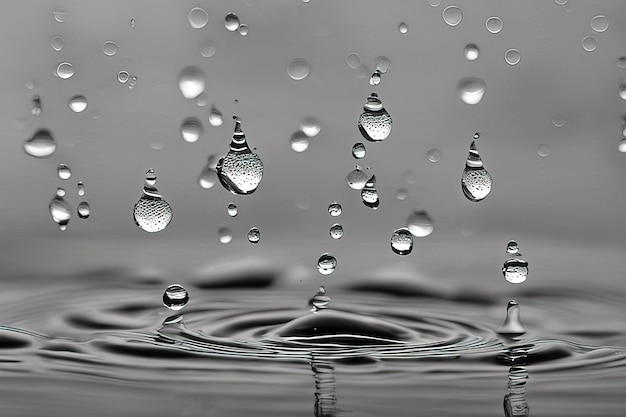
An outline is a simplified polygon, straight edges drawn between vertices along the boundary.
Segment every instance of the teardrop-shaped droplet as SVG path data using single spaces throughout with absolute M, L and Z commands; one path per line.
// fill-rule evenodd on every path
M 497 332 L 502 335 L 513 336 L 518 336 L 527 333 L 521 321 L 519 304 L 516 301 L 512 300 L 508 302 L 505 320 L 502 325 L 498 328 Z
M 133 215 L 136 225 L 147 232 L 158 232 L 163 230 L 168 226 L 172 219 L 173 213 L 172 209 L 168 202 L 159 194 L 155 186 L 157 179 L 154 169 L 151 169 L 146 172 L 145 181 L 141 197 L 134 206 Z
M 329 296 L 326 295 L 326 291 L 324 286 L 320 286 L 317 292 L 310 301 L 311 311 L 316 312 L 325 309 L 327 309 L 331 300 Z
M 366 148 L 364 144 L 360 142 L 353 144 L 352 150 L 352 154 L 355 159 L 361 159 L 365 157 L 366 155 Z
M 162 300 L 164 305 L 171 310 L 175 311 L 179 311 L 187 304 L 189 300 L 189 296 L 187 291 L 184 287 L 179 284 L 172 284 L 166 288 L 163 294 Z
M 390 115 L 384 108 L 382 103 L 375 92 L 370 94 L 364 107 L 364 111 L 361 115 L 358 122 L 358 126 L 361 133 L 366 140 L 374 142 L 385 140 L 390 135 L 392 127 L 392 120 Z
M 238 30 L 240 26 L 240 22 L 239 18 L 236 14 L 231 12 L 232 13 L 228 13 L 225 17 L 224 23 L 226 28 L 230 31 L 234 32 Z
M 518 243 L 514 240 L 510 240 L 507 244 L 506 249 L 506 253 L 509 254 L 514 255 L 519 254 L 519 250 Z
M 341 215 L 342 211 L 342 205 L 335 201 L 329 205 L 328 210 L 329 214 L 334 217 Z
M 361 197 L 364 204 L 366 206 L 373 209 L 378 209 L 380 202 L 378 193 L 376 189 L 376 178 L 374 174 L 373 176 L 368 179 L 365 185 L 361 191 Z
M 71 98 L 70 99 L 68 103 L 69 108 L 74 112 L 77 113 L 81 113 L 87 108 L 88 104 L 87 100 L 84 96 L 80 95 L 76 95 Z
M 208 119 L 210 125 L 214 127 L 218 127 L 222 125 L 223 123 L 223 118 L 222 114 L 219 110 L 214 107 L 212 107 Z
M 346 178 L 347 183 L 350 188 L 354 190 L 361 190 L 364 188 L 368 178 L 367 174 L 360 169 L 356 168 L 348 174 Z
M 57 145 L 50 131 L 45 129 L 40 129 L 34 133 L 34 135 L 24 143 L 24 149 L 27 154 L 38 158 L 46 158 L 52 155 L 56 150 Z
M 224 188 L 234 194 L 244 195 L 253 193 L 258 187 L 261 182 L 263 174 L 263 163 L 258 155 L 251 150 L 248 145 L 245 134 L 241 129 L 240 121 L 236 120 L 235 128 L 230 145 L 230 149 L 226 156 L 219 161 L 217 168 L 218 177 Z
M 41 114 L 42 110 L 42 105 L 40 96 L 37 95 L 32 98 L 32 104 L 30 112 L 32 116 L 38 116 Z
M 329 230 L 329 234 L 333 239 L 337 240 L 342 238 L 344 233 L 344 231 L 342 225 L 338 223 L 336 223 L 331 226 Z
M 82 182 L 84 181 L 79 181 L 77 185 L 77 192 L 78 196 L 85 196 L 86 192 L 84 183 Z
M 66 230 L 68 224 L 71 218 L 71 209 L 69 205 L 64 198 L 66 193 L 64 189 L 58 188 L 55 195 L 49 204 L 49 211 L 51 215 L 53 220 L 59 227 L 62 231 Z
M 198 178 L 198 182 L 201 187 L 205 189 L 210 189 L 218 182 L 218 178 L 216 169 L 216 161 L 217 159 L 215 155 L 211 155 L 208 160 L 207 164 L 200 174 Z
M 483 167 L 483 163 L 476 147 L 475 141 L 472 141 L 470 148 L 468 157 L 466 161 L 466 166 L 462 174 L 461 182 L 463 193 L 470 201 L 475 202 L 481 201 L 490 193 L 492 186 L 492 178 L 488 171 Z
M 411 253 L 413 248 L 413 236 L 409 230 L 405 228 L 401 228 L 394 231 L 391 237 L 390 242 L 391 247 L 393 252 L 399 255 L 407 255 Z
M 87 201 L 83 201 L 78 204 L 77 209 L 77 213 L 79 218 L 82 219 L 88 219 L 90 216 L 91 212 L 89 203 Z
M 370 78 L 369 83 L 371 86 L 375 86 L 380 84 L 381 80 L 381 72 L 378 70 L 376 70 L 372 75 Z
M 225 227 L 220 227 L 218 230 L 218 238 L 221 244 L 227 244 L 231 242 L 233 238 L 232 232 L 229 228 Z
M 335 270 L 337 265 L 337 260 L 333 255 L 328 253 L 323 253 L 319 258 L 317 264 L 318 272 L 323 275 L 328 275 L 332 274 Z
M 505 261 L 502 268 L 502 272 L 504 277 L 506 281 L 510 283 L 517 284 L 525 282 L 528 277 L 528 262 L 521 258 L 510 258 Z
M 253 244 L 255 244 L 259 243 L 260 239 L 260 230 L 256 227 L 252 227 L 248 232 L 247 237 L 249 242 Z
M 57 174 L 60 179 L 65 180 L 69 179 L 71 177 L 72 173 L 68 165 L 62 163 L 58 165 L 57 170 Z
M 197 142 L 203 132 L 203 127 L 201 121 L 194 117 L 184 120 L 181 126 L 181 135 L 184 141 L 191 143 Z
M 457 93 L 460 99 L 465 103 L 471 105 L 480 103 L 485 93 L 486 85 L 484 81 L 478 78 L 462 78 L 457 84 Z
M 416 237 L 427 237 L 433 232 L 434 228 L 434 223 L 432 219 L 428 213 L 424 210 L 413 210 L 406 220 L 407 227 L 411 234 Z
M 232 202 L 228 204 L 227 208 L 227 212 L 230 217 L 236 217 L 238 213 L 238 207 Z
M 178 80 L 178 85 L 181 92 L 186 99 L 195 99 L 205 90 L 207 81 L 205 73 L 200 68 L 192 66 L 184 68 L 179 75 Z

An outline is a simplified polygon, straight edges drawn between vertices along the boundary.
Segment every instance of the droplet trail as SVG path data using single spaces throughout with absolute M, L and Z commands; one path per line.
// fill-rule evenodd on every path
M 502 335 L 513 336 L 518 336 L 527 333 L 521 321 L 520 310 L 519 305 L 516 301 L 512 300 L 508 302 L 506 316 L 503 323 L 497 330 L 498 333 Z

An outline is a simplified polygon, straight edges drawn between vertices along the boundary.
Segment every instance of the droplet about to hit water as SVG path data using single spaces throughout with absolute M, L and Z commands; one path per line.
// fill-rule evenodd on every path
M 399 24 L 398 29 L 401 34 L 405 34 L 408 33 L 409 29 L 408 25 L 405 23 L 403 22 Z
M 76 95 L 69 99 L 68 106 L 73 112 L 78 113 L 80 113 L 87 109 L 88 104 L 87 100 L 84 96 L 80 95 Z
M 193 117 L 185 120 L 183 122 L 180 129 L 182 138 L 185 142 L 192 143 L 197 142 L 203 133 L 204 130 L 201 122 L 197 118 Z
M 198 178 L 198 182 L 201 187 L 205 189 L 210 189 L 218 182 L 218 178 L 216 169 L 216 159 L 215 155 L 211 155 L 207 164 L 200 174 Z
M 53 36 L 50 41 L 51 48 L 55 51 L 59 52 L 63 49 L 65 45 L 65 41 L 63 37 L 61 36 Z
M 39 158 L 46 158 L 52 155 L 56 150 L 57 146 L 53 137 L 50 131 L 45 129 L 41 129 L 36 131 L 32 137 L 25 141 L 23 146 L 26 153 L 31 156 Z
M 233 237 L 232 233 L 230 229 L 226 227 L 220 227 L 218 230 L 218 238 L 221 244 L 227 244 L 231 242 L 233 238 Z
M 230 149 L 224 158 L 220 159 L 217 168 L 218 177 L 224 188 L 234 194 L 244 195 L 253 193 L 258 187 L 262 180 L 264 167 L 261 158 L 250 149 L 245 135 L 241 128 L 240 120 L 236 120 L 235 128 L 230 145 Z
M 462 174 L 461 182 L 462 190 L 467 199 L 473 202 L 478 202 L 484 199 L 491 192 L 492 184 L 492 177 L 484 167 L 482 160 L 479 154 L 474 140 L 471 144 L 465 168 Z
M 310 69 L 308 62 L 302 58 L 298 58 L 293 60 L 288 63 L 287 68 L 287 72 L 290 78 L 296 81 L 302 80 L 309 75 Z
M 127 83 L 130 77 L 130 74 L 126 71 L 123 70 L 118 72 L 117 77 L 118 82 L 122 83 L 123 84 Z
M 205 91 L 207 79 L 205 73 L 200 68 L 192 66 L 188 66 L 181 71 L 178 78 L 178 85 L 181 92 L 186 99 L 195 99 Z
M 332 274 L 335 270 L 337 266 L 337 260 L 333 255 L 328 253 L 324 253 L 319 258 L 317 264 L 318 272 L 323 275 L 328 275 Z
M 89 203 L 85 201 L 83 201 L 78 204 L 77 209 L 77 213 L 79 218 L 82 219 L 87 219 L 90 217 L 91 211 Z
M 290 141 L 290 147 L 294 152 L 301 153 L 307 150 L 309 146 L 309 140 L 308 136 L 301 131 L 297 131 L 291 136 Z
M 521 60 L 521 53 L 516 49 L 510 49 L 506 51 L 504 56 L 506 63 L 512 66 L 517 65 Z
M 163 294 L 163 304 L 168 308 L 173 311 L 178 311 L 185 307 L 189 300 L 189 296 L 187 290 L 182 286 L 178 284 L 172 284 L 166 288 Z
M 506 316 L 503 323 L 497 330 L 498 334 L 509 336 L 519 336 L 526 333 L 526 331 L 521 321 L 520 310 L 519 305 L 516 301 L 512 300 L 508 302 Z
M 342 211 L 342 205 L 337 202 L 332 202 L 328 207 L 328 212 L 331 216 L 336 217 L 341 215 Z
M 245 24 L 241 24 L 238 29 L 238 33 L 242 36 L 247 36 L 249 32 L 249 27 Z
M 487 29 L 490 33 L 495 34 L 499 33 L 502 29 L 503 28 L 503 24 L 502 19 L 496 16 L 492 16 L 487 19 L 485 25 Z
M 30 111 L 31 115 L 35 116 L 39 116 L 41 114 L 42 110 L 42 104 L 40 96 L 36 95 L 32 97 L 31 104 L 31 109 Z
M 347 183 L 350 188 L 354 190 L 363 190 L 368 179 L 368 175 L 359 168 L 356 168 L 348 174 L 346 178 Z
M 58 165 L 57 170 L 58 177 L 63 180 L 67 180 L 71 177 L 72 173 L 68 165 L 62 163 Z
M 371 86 L 375 86 L 381 83 L 381 72 L 377 70 L 376 69 L 370 78 L 369 83 Z
M 384 107 L 381 101 L 376 93 L 372 92 L 368 98 L 364 106 L 364 111 L 359 118 L 358 125 L 359 130 L 365 139 L 372 142 L 384 141 L 390 134 L 392 129 L 392 121 L 391 117 Z
M 393 252 L 399 255 L 407 255 L 411 253 L 413 248 L 413 236 L 409 230 L 405 228 L 401 228 L 394 231 L 391 237 L 390 242 L 391 248 Z
M 234 32 L 238 30 L 240 25 L 240 21 L 238 16 L 234 13 L 231 12 L 226 15 L 224 20 L 224 24 L 226 28 L 230 31 Z
M 77 185 L 77 192 L 78 196 L 82 197 L 85 196 L 86 192 L 85 186 L 83 182 L 84 181 L 79 181 Z
M 601 15 L 596 15 L 598 16 L 593 17 L 590 22 L 590 25 L 593 31 L 600 33 L 604 32 L 608 29 L 609 25 L 609 21 L 608 20 L 605 16 Z
M 341 239 L 343 236 L 344 232 L 343 228 L 341 224 L 335 223 L 330 227 L 329 232 L 330 237 L 336 240 Z
M 510 283 L 517 284 L 525 282 L 528 277 L 528 262 L 523 259 L 519 258 L 510 258 L 505 261 L 502 268 L 502 272 L 504 277 L 506 281 Z
M 350 68 L 355 69 L 356 69 L 360 66 L 361 62 L 359 55 L 355 53 L 351 53 L 346 56 L 346 63 Z
M 465 46 L 464 53 L 465 58 L 469 61 L 473 61 L 479 58 L 480 53 L 479 49 L 476 45 L 472 44 L 469 44 Z
M 113 41 L 108 41 L 104 43 L 102 48 L 103 52 L 106 56 L 113 56 L 117 53 L 118 49 L 117 44 Z
M 203 42 L 200 47 L 200 53 L 202 57 L 208 58 L 214 56 L 217 50 L 216 45 L 214 41 L 209 40 Z
M 321 124 L 319 120 L 315 118 L 311 117 L 307 117 L 303 119 L 300 125 L 300 129 L 306 136 L 311 137 L 315 137 L 320 133 L 321 129 Z
M 590 52 L 594 51 L 597 47 L 597 42 L 595 38 L 591 36 L 588 36 L 582 39 L 582 46 L 585 51 Z
M 477 78 L 462 78 L 457 84 L 457 93 L 460 99 L 465 103 L 471 105 L 477 104 L 481 102 L 485 93 L 486 86 L 485 82 L 481 79 Z
M 369 208 L 373 209 L 377 209 L 380 204 L 379 195 L 376 188 L 376 178 L 374 174 L 366 181 L 365 185 L 361 191 L 361 198 L 364 205 Z
M 412 235 L 420 238 L 429 236 L 433 232 L 434 228 L 434 223 L 432 219 L 428 213 L 424 210 L 413 210 L 407 218 L 406 222 L 407 228 Z
M 257 227 L 253 227 L 248 231 L 247 235 L 248 241 L 253 244 L 258 244 L 260 240 L 260 231 Z
M 159 194 L 156 186 L 157 178 L 154 169 L 149 169 L 146 173 L 145 182 L 140 199 L 137 202 L 134 207 L 133 216 L 135 224 L 145 231 L 150 233 L 162 231 L 168 226 L 172 219 L 173 215 L 172 209 L 168 202 Z
M 199 29 L 203 28 L 207 25 L 209 20 L 209 16 L 207 12 L 203 9 L 199 7 L 194 7 L 189 11 L 188 18 L 190 26 L 195 29 Z
M 59 227 L 61 231 L 65 231 L 69 222 L 71 218 L 71 209 L 69 205 L 63 197 L 64 197 L 66 193 L 64 189 L 58 188 L 55 195 L 52 199 L 49 204 L 49 211 L 53 220 Z
M 462 20 L 463 16 L 461 9 L 457 6 L 452 5 L 447 7 L 443 10 L 442 15 L 444 22 L 450 26 L 454 27 L 460 24 Z
M 361 159 L 365 157 L 366 155 L 366 148 L 364 144 L 360 142 L 353 144 L 352 150 L 352 154 L 355 159 Z
M 436 163 L 440 161 L 442 156 L 442 152 L 438 149 L 431 149 L 427 151 L 427 159 L 432 163 Z
M 67 79 L 71 78 L 74 74 L 75 72 L 73 66 L 70 62 L 62 62 L 57 65 L 56 72 L 57 76 L 62 79 Z
M 539 145 L 537 149 L 537 153 L 540 157 L 545 158 L 549 156 L 551 152 L 551 148 L 547 145 Z
M 317 292 L 310 301 L 311 311 L 316 312 L 322 310 L 327 309 L 331 300 L 329 296 L 326 295 L 326 291 L 324 286 L 320 286 Z
M 519 254 L 519 248 L 518 243 L 514 240 L 510 240 L 507 244 L 506 249 L 506 253 L 511 255 L 515 255 Z
M 223 118 L 222 114 L 219 110 L 212 106 L 208 119 L 209 124 L 214 127 L 218 127 L 222 125 L 223 123 Z
M 237 205 L 231 202 L 231 203 L 228 204 L 227 209 L 227 214 L 231 217 L 236 217 L 238 213 L 238 209 Z

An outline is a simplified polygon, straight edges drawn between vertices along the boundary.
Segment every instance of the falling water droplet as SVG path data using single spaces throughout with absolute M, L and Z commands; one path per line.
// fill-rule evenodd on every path
M 200 53 L 202 57 L 209 58 L 215 55 L 217 49 L 216 46 L 215 42 L 211 40 L 207 40 L 202 43 L 200 47 Z
M 83 201 L 78 204 L 77 209 L 77 213 L 80 219 L 88 219 L 90 216 L 91 212 L 89 203 L 85 201 Z
M 617 59 L 617 63 L 618 67 L 622 69 L 626 69 L 626 56 L 622 56 Z
M 510 49 L 505 52 L 505 60 L 509 65 L 513 66 L 518 64 L 521 60 L 521 56 L 520 52 L 516 49 Z
M 179 75 L 178 80 L 178 85 L 181 92 L 186 99 L 195 99 L 205 90 L 207 79 L 203 71 L 199 67 L 188 66 L 183 69 Z
M 104 43 L 102 48 L 103 52 L 106 56 L 113 56 L 117 53 L 118 49 L 118 48 L 115 42 L 112 41 L 108 41 Z
M 436 149 L 431 149 L 427 151 L 427 159 L 432 163 L 436 163 L 440 161 L 442 156 L 442 152 L 438 149 L 434 148 Z
M 358 122 L 358 127 L 363 137 L 369 141 L 375 142 L 384 140 L 390 135 L 392 127 L 392 121 L 391 117 L 384 107 L 377 94 L 373 92 L 367 99 L 367 101 L 364 107 L 364 111 L 361 115 Z
M 218 238 L 221 244 L 227 244 L 231 242 L 233 238 L 232 233 L 230 229 L 226 227 L 220 227 L 218 230 Z
M 189 118 L 183 121 L 181 125 L 181 135 L 184 141 L 189 143 L 193 143 L 198 141 L 200 137 L 203 133 L 203 127 L 201 121 L 194 117 L 193 118 Z
M 85 196 L 86 192 L 84 183 L 81 181 L 79 181 L 77 185 L 77 193 L 79 197 Z
M 230 149 L 226 156 L 220 160 L 217 167 L 218 177 L 224 188 L 234 194 L 244 195 L 253 193 L 258 187 L 261 182 L 263 174 L 263 163 L 258 155 L 250 150 L 245 134 L 242 130 L 240 121 L 236 120 L 235 128 L 230 145 Z
M 626 85 L 621 85 L 618 91 L 619 96 L 622 100 L 626 100 Z
M 470 201 L 475 202 L 481 201 L 490 193 L 492 186 L 492 177 L 484 167 L 482 160 L 479 154 L 474 140 L 471 144 L 465 168 L 462 174 L 461 182 L 463 193 Z
M 511 255 L 515 255 L 519 254 L 519 248 L 517 242 L 513 240 L 510 240 L 507 244 L 506 249 L 506 253 Z
M 337 202 L 332 202 L 328 207 L 328 211 L 331 216 L 336 217 L 342 214 L 342 205 Z
M 516 301 L 512 300 L 508 302 L 505 320 L 502 325 L 498 328 L 497 332 L 502 335 L 514 336 L 518 336 L 527 333 L 521 321 L 519 304 Z
M 157 178 L 154 169 L 149 169 L 146 173 L 145 182 L 140 199 L 136 203 L 133 210 L 133 215 L 135 224 L 145 231 L 150 233 L 162 231 L 168 226 L 172 219 L 173 213 L 172 209 L 168 202 L 159 194 L 156 186 Z
M 371 86 L 375 86 L 381 83 L 381 72 L 377 70 L 372 74 L 372 75 L 370 78 L 369 83 Z
M 231 13 L 226 14 L 224 23 L 226 28 L 230 31 L 234 32 L 238 30 L 240 25 L 240 21 L 238 16 L 234 13 L 231 12 Z
M 198 178 L 198 182 L 201 187 L 205 189 L 209 189 L 213 187 L 217 183 L 218 179 L 217 172 L 215 168 L 216 166 L 216 155 L 211 155 L 208 160 L 208 164 L 206 166 L 200 174 Z
M 308 137 L 315 137 L 320 133 L 321 129 L 321 124 L 319 120 L 315 118 L 311 117 L 307 117 L 300 123 L 300 130 Z
M 73 66 L 70 62 L 62 62 L 57 65 L 56 72 L 57 76 L 62 79 L 67 79 L 71 78 L 74 74 L 75 72 Z
M 484 81 L 478 78 L 462 78 L 457 84 L 457 93 L 459 97 L 464 103 L 472 105 L 480 103 L 485 93 L 486 85 Z
M 379 72 L 381 74 L 386 74 L 389 70 L 391 63 L 390 59 L 388 57 L 382 56 L 378 56 L 375 61 L 375 70 Z
M 551 148 L 547 145 L 539 145 L 537 149 L 537 152 L 540 157 L 545 158 L 549 156 L 551 152 Z
M 510 258 L 505 261 L 502 268 L 502 272 L 504 277 L 507 282 L 515 284 L 523 283 L 528 277 L 528 262 L 523 259 L 519 258 Z
M 40 96 L 36 95 L 35 97 L 34 95 L 31 101 L 31 109 L 30 111 L 31 115 L 35 116 L 39 116 L 41 114 L 42 110 L 42 105 Z
M 357 167 L 347 175 L 346 180 L 349 187 L 354 190 L 361 190 L 364 188 L 368 178 L 367 174 Z
M 346 56 L 346 62 L 349 67 L 353 69 L 357 69 L 360 65 L 361 64 L 360 57 L 357 53 L 351 53 Z
M 366 155 L 366 148 L 364 144 L 360 142 L 353 144 L 352 150 L 352 154 L 355 159 L 361 159 L 365 157 Z
M 64 23 L 66 19 L 68 14 L 66 11 L 58 10 L 53 10 L 52 12 L 54 20 L 59 23 Z
M 223 123 L 223 118 L 222 114 L 219 110 L 214 107 L 212 107 L 209 116 L 208 120 L 210 125 L 214 127 L 218 127 L 222 125 Z
M 460 8 L 456 6 L 448 6 L 443 10 L 442 15 L 443 19 L 445 23 L 452 27 L 459 25 L 462 22 L 463 14 Z
M 496 16 L 492 16 L 487 19 L 485 25 L 487 29 L 490 33 L 495 34 L 499 33 L 502 29 L 503 28 L 503 24 L 502 19 Z
M 46 158 L 52 155 L 56 150 L 57 146 L 50 131 L 45 129 L 41 129 L 36 131 L 30 139 L 26 140 L 23 146 L 26 153 L 34 157 L 41 158 Z
M 318 272 L 323 275 L 328 275 L 332 274 L 335 270 L 337 265 L 337 260 L 332 254 L 328 253 L 324 253 L 319 258 L 317 264 Z
M 585 51 L 590 52 L 594 51 L 597 47 L 597 43 L 596 39 L 592 36 L 586 36 L 582 41 L 582 46 Z
M 53 220 L 59 227 L 62 231 L 66 230 L 68 224 L 71 218 L 71 209 L 69 205 L 63 197 L 64 197 L 66 193 L 64 189 L 58 188 L 55 195 L 49 204 L 49 211 L 51 215 Z
M 401 188 L 396 191 L 396 198 L 401 201 L 405 201 L 408 196 L 408 190 L 404 188 Z
M 434 228 L 434 223 L 432 219 L 428 213 L 424 210 L 413 210 L 406 220 L 407 227 L 411 234 L 416 237 L 420 237 L 420 238 L 429 236 L 433 232 Z
M 437 7 L 441 4 L 441 0 L 428 0 L 428 4 L 432 7 Z
M 287 68 L 287 72 L 290 78 L 296 81 L 302 80 L 308 76 L 310 69 L 308 62 L 302 58 L 298 58 L 293 60 L 288 63 Z
M 88 104 L 87 100 L 84 96 L 80 95 L 79 95 L 71 97 L 68 103 L 68 106 L 72 111 L 76 113 L 80 113 L 82 112 L 87 108 Z
M 209 20 L 209 16 L 207 12 L 203 9 L 199 7 L 195 7 L 190 10 L 188 17 L 190 26 L 195 29 L 199 29 L 203 28 L 207 25 Z
M 626 137 L 619 142 L 618 146 L 618 150 L 622 153 L 626 153 Z
M 327 309 L 331 300 L 329 296 L 326 295 L 326 291 L 324 286 L 320 286 L 317 292 L 310 301 L 311 311 L 316 312 L 322 310 Z
M 58 165 L 57 170 L 58 177 L 63 180 L 67 180 L 71 177 L 72 173 L 68 165 L 62 163 Z
M 131 28 L 135 28 L 136 26 L 136 19 L 132 18 L 131 18 L 129 22 Z
M 551 120 L 552 124 L 556 127 L 563 127 L 566 123 L 566 119 L 564 115 L 560 114 L 554 114 L 553 116 L 552 114 Z
M 126 71 L 123 70 L 118 72 L 117 77 L 118 81 L 123 84 L 127 83 L 130 77 L 130 74 Z
M 344 232 L 343 228 L 341 224 L 336 223 L 331 226 L 329 230 L 329 234 L 333 239 L 337 240 L 342 238 L 344 233 Z
M 409 29 L 408 25 L 405 23 L 403 22 L 399 24 L 398 29 L 401 34 L 405 34 L 408 33 Z
M 393 252 L 399 255 L 407 255 L 411 253 L 413 248 L 413 237 L 411 233 L 407 228 L 401 228 L 394 231 L 390 239 L 391 248 Z
M 63 37 L 61 36 L 53 36 L 50 42 L 51 48 L 55 51 L 59 52 L 63 49 L 65 45 L 65 41 Z
M 476 45 L 472 44 L 467 44 L 464 50 L 464 54 L 465 58 L 469 61 L 473 61 L 477 59 L 478 59 L 480 53 L 479 49 Z
M 227 208 L 227 212 L 230 217 L 236 217 L 238 213 L 238 207 L 232 202 L 228 204 Z
M 601 15 L 597 15 L 591 19 L 590 25 L 593 31 L 600 33 L 604 32 L 608 29 L 609 25 L 609 21 L 608 20 L 605 16 Z
M 166 288 L 163 294 L 163 304 L 168 308 L 173 311 L 178 311 L 185 307 L 189 300 L 189 296 L 187 290 L 182 286 L 178 284 L 172 284 Z
M 241 24 L 238 29 L 238 33 L 243 36 L 247 36 L 249 32 L 249 27 L 245 24 Z
M 299 153 L 303 152 L 307 150 L 309 146 L 309 140 L 307 135 L 301 131 L 297 131 L 291 136 L 290 143 L 291 149 L 295 152 Z
M 365 185 L 361 191 L 361 197 L 364 205 L 372 209 L 378 209 L 380 202 L 378 193 L 376 189 L 376 178 L 374 174 L 367 180 Z
M 258 244 L 260 240 L 260 230 L 256 227 L 252 227 L 248 232 L 247 237 L 249 242 L 253 244 Z

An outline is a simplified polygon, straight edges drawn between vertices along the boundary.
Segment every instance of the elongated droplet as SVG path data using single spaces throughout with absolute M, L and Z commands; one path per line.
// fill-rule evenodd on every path
M 502 268 L 502 272 L 504 277 L 506 281 L 510 283 L 517 284 L 525 282 L 528 277 L 528 262 L 521 258 L 510 258 L 505 261 Z
M 173 213 L 172 209 L 168 202 L 159 194 L 155 186 L 157 181 L 156 175 L 154 169 L 149 169 L 146 173 L 144 186 L 141 197 L 134 206 L 133 215 L 136 225 L 145 231 L 150 233 L 162 231 L 168 226 L 172 219 Z
M 475 142 L 473 140 L 470 148 L 468 157 L 466 161 L 466 166 L 462 174 L 461 184 L 464 195 L 472 202 L 477 202 L 483 200 L 490 193 L 492 186 L 492 177 L 484 167 L 482 160 L 477 150 Z
M 365 139 L 369 141 L 376 142 L 384 140 L 390 135 L 392 127 L 392 121 L 391 117 L 384 107 L 377 94 L 373 92 L 368 98 L 366 103 L 364 106 L 364 111 L 361 115 L 358 122 L 358 128 Z
M 79 181 L 77 185 L 77 192 L 78 196 L 85 196 L 86 192 L 84 183 L 81 181 Z
M 353 144 L 352 150 L 352 154 L 355 159 L 361 159 L 365 157 L 366 155 L 366 148 L 364 144 L 360 142 Z
M 164 292 L 162 297 L 163 303 L 166 307 L 173 311 L 178 311 L 185 307 L 189 300 L 189 296 L 187 291 L 184 287 L 179 284 L 173 284 L 168 286 Z
M 409 230 L 405 228 L 401 228 L 394 231 L 391 237 L 390 242 L 391 247 L 393 252 L 399 255 L 407 255 L 411 253 L 413 248 L 413 236 Z
M 327 309 L 331 300 L 329 296 L 326 295 L 326 291 L 324 286 L 320 286 L 317 292 L 310 301 L 311 311 L 316 312 L 322 310 Z
M 376 189 L 376 178 L 374 174 L 373 176 L 368 179 L 365 185 L 361 191 L 361 197 L 364 204 L 366 206 L 373 209 L 378 209 L 380 202 L 378 193 Z
M 65 231 L 69 222 L 71 218 L 71 209 L 69 205 L 64 198 L 66 193 L 64 189 L 58 188 L 55 195 L 49 204 L 49 211 L 51 215 L 54 222 L 59 226 L 60 230 Z
M 218 178 L 216 168 L 216 155 L 211 155 L 208 160 L 208 163 L 204 169 L 203 169 L 198 178 L 198 182 L 201 187 L 205 189 L 210 189 L 218 182 Z
M 344 232 L 343 228 L 341 224 L 336 223 L 331 226 L 329 230 L 330 237 L 336 240 L 341 239 L 343 236 Z
M 354 190 L 361 190 L 364 188 L 368 178 L 367 174 L 360 169 L 356 168 L 348 174 L 346 178 L 347 183 L 350 188 Z
M 79 218 L 82 219 L 87 219 L 90 217 L 91 211 L 89 203 L 85 201 L 83 201 L 78 204 L 77 209 L 77 213 Z
M 76 113 L 80 113 L 82 112 L 87 108 L 88 104 L 87 100 L 84 96 L 80 95 L 76 95 L 78 96 L 74 96 L 69 100 L 68 105 L 71 110 Z
M 318 272 L 323 275 L 328 275 L 332 274 L 335 270 L 337 265 L 337 260 L 333 255 L 328 253 L 324 253 L 319 257 L 317 266 L 318 268 Z
M 228 204 L 227 208 L 227 212 L 230 217 L 236 217 L 238 213 L 238 207 L 232 202 Z
M 480 103 L 485 93 L 486 85 L 484 81 L 478 78 L 462 78 L 457 84 L 457 93 L 459 97 L 463 102 L 467 104 L 472 105 Z
M 207 80 L 204 72 L 198 67 L 189 66 L 184 68 L 179 75 L 178 80 L 178 85 L 181 92 L 186 99 L 196 99 L 205 89 Z
M 329 214 L 334 217 L 341 215 L 342 211 L 342 205 L 335 201 L 329 205 L 328 210 Z
M 42 110 L 42 105 L 40 96 L 37 95 L 32 98 L 32 100 L 31 115 L 35 116 L 39 116 L 41 114 Z
M 59 178 L 63 180 L 66 180 L 70 178 L 72 174 L 70 169 L 68 165 L 64 164 L 59 164 L 57 168 L 57 173 Z
M 512 240 L 507 243 L 506 252 L 508 254 L 515 255 L 519 254 L 519 249 L 518 244 L 516 241 Z
M 261 182 L 263 174 L 263 163 L 260 158 L 256 153 L 252 152 L 248 145 L 245 134 L 242 130 L 240 121 L 236 120 L 235 128 L 230 145 L 230 149 L 226 156 L 219 161 L 217 168 L 218 177 L 224 188 L 234 194 L 244 195 L 251 194 L 256 190 Z
M 432 219 L 429 215 L 425 210 L 413 210 L 406 220 L 407 227 L 411 234 L 416 237 L 427 237 L 433 232 L 434 228 L 434 223 Z
M 184 120 L 181 126 L 181 135 L 184 141 L 189 143 L 193 143 L 198 141 L 204 130 L 201 121 L 194 117 Z
M 499 334 L 511 336 L 518 336 L 526 333 L 526 331 L 522 324 L 520 314 L 520 310 L 519 305 L 516 301 L 512 300 L 508 302 L 505 320 L 504 320 L 503 324 L 499 327 L 497 331 Z
M 24 143 L 24 150 L 28 155 L 39 158 L 46 158 L 52 155 L 56 150 L 57 145 L 50 131 L 45 129 L 40 129 L 34 133 L 34 135 Z
M 252 227 L 248 232 L 247 237 L 249 242 L 253 244 L 258 244 L 260 240 L 260 230 L 256 227 Z

